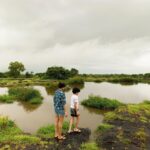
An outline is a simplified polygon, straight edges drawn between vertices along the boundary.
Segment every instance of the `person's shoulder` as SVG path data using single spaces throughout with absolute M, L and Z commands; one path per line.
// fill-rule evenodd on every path
M 73 99 L 78 99 L 78 96 L 74 94 L 72 96 Z

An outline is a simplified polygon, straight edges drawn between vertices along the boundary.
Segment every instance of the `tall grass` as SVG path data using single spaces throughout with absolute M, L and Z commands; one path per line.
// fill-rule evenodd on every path
M 14 99 L 20 101 L 30 102 L 32 104 L 38 104 L 42 103 L 42 99 L 43 99 L 39 91 L 32 88 L 20 87 L 13 87 L 9 89 L 8 94 L 10 95 L 4 95 L 0 97 L 3 101 L 4 103 L 6 99 L 7 101 L 11 100 L 12 101 Z
M 117 108 L 122 105 L 123 105 L 122 103 L 117 100 L 105 98 L 98 96 L 94 96 L 90 95 L 88 99 L 82 101 L 81 104 L 86 106 L 99 109 L 106 110 L 113 110 Z

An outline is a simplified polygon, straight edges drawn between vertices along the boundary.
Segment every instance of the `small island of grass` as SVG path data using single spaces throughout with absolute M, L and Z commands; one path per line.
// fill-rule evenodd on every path
M 4 95 L 0 95 L 0 102 L 7 103 L 13 103 L 15 101 L 19 101 L 28 102 L 32 104 L 41 104 L 43 99 L 43 98 L 38 90 L 34 89 L 30 87 L 31 88 L 25 87 L 11 87 L 13 88 L 9 88 L 7 96 L 6 94 Z
M 120 106 L 126 105 L 122 103 L 117 100 L 105 98 L 98 96 L 92 96 L 92 95 L 88 97 L 88 99 L 82 101 L 81 104 L 85 106 L 99 109 L 104 110 L 113 110 L 119 107 Z

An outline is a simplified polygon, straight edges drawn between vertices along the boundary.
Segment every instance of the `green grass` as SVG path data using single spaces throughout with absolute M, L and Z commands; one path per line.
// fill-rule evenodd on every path
M 105 123 L 102 124 L 97 127 L 97 131 L 104 132 L 114 127 L 115 126 Z
M 5 103 L 13 103 L 15 99 L 15 97 L 10 95 L 5 95 L 7 94 L 3 95 L 0 95 L 0 102 Z
M 29 144 L 38 143 L 40 142 L 40 138 L 33 136 L 29 135 L 25 135 L 21 130 L 22 129 L 18 128 L 14 122 L 10 120 L 6 117 L 4 117 L 0 116 L 0 143 L 6 143 L 6 142 L 10 143 L 25 144 Z
M 54 136 L 55 130 L 55 126 L 53 125 L 48 125 L 44 127 L 41 127 L 39 130 L 38 128 L 37 135 L 43 138 L 53 138 Z M 68 122 L 64 122 L 63 125 L 63 131 L 64 133 L 68 131 L 69 127 L 69 123 Z
M 94 108 L 105 110 L 113 110 L 117 108 L 118 108 L 118 107 L 123 105 L 123 103 L 122 103 L 117 100 L 116 100 L 105 98 L 98 96 L 89 96 L 89 98 L 81 102 L 82 105 Z
M 80 150 L 100 150 L 100 148 L 98 148 L 97 144 L 95 142 L 91 142 L 89 143 L 83 143 L 80 148 Z
M 128 104 L 124 106 L 120 106 L 120 107 L 111 112 L 106 113 L 104 116 L 103 124 L 98 127 L 96 131 L 97 134 L 96 141 L 98 145 L 99 146 L 103 145 L 102 149 L 108 149 L 111 147 L 115 147 L 115 149 L 118 145 L 123 147 L 127 147 L 127 149 L 131 149 L 131 147 L 137 146 L 141 148 L 141 149 L 145 149 L 149 146 L 149 142 L 148 144 L 150 129 L 149 130 L 150 118 L 150 105 L 148 101 L 137 104 Z M 109 141 L 111 141 L 111 144 L 109 148 L 109 145 Z
M 38 104 L 42 103 L 43 98 L 42 97 L 39 91 L 35 89 L 31 88 L 21 87 L 12 87 L 14 88 L 10 88 L 8 92 L 10 96 L 17 97 L 15 98 L 19 101 L 23 101 L 28 102 L 32 104 Z
M 69 78 L 71 79 L 67 80 L 67 83 L 71 85 L 75 85 L 78 84 L 76 85 L 80 84 L 84 84 L 84 80 L 80 77 L 75 77 L 73 78 Z

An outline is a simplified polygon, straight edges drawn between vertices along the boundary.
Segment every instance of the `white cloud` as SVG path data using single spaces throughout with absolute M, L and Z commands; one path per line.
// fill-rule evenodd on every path
M 108 1 L 104 0 L 46 0 L 1 0 L 0 3 L 0 59 L 1 61 L 0 65 L 1 71 L 6 70 L 10 61 L 18 60 L 23 62 L 26 66 L 27 69 L 37 71 L 45 71 L 48 66 L 55 65 L 62 65 L 66 67 L 77 67 L 81 72 L 102 73 L 130 73 L 149 72 L 150 68 L 149 66 L 150 50 L 150 32 L 149 28 L 150 20 L 150 0 L 128 0 L 124 1 L 116 0 L 112 0 Z

